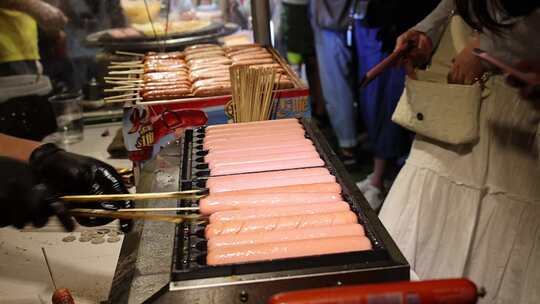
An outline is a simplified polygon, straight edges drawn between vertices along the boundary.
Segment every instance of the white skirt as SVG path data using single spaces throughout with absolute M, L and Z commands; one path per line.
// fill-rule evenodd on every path
M 419 137 L 415 141 L 410 157 L 395 182 L 381 210 L 380 218 L 387 229 L 421 279 L 467 277 L 486 289 L 488 295 L 479 303 L 540 303 L 540 175 L 536 137 L 538 114 L 530 108 L 530 104 L 522 101 L 498 79 L 491 81 L 491 95 L 483 102 L 480 118 L 480 141 L 473 146 L 451 147 Z

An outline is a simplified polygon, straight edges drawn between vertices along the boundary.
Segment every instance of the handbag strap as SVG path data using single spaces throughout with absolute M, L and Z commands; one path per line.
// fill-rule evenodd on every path
M 447 75 L 451 68 L 452 59 L 465 47 L 473 31 L 464 21 L 460 16 L 452 13 L 449 18 L 437 48 L 433 54 L 429 70 L 441 74 Z

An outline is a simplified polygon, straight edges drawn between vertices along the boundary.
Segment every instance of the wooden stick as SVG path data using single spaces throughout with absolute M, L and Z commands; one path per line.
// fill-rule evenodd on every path
M 132 52 L 122 51 L 116 51 L 116 54 L 122 55 L 135 56 L 139 56 L 144 57 L 145 55 L 146 54 Z
M 115 211 L 122 212 L 151 212 L 172 211 L 199 211 L 199 207 L 166 207 L 162 208 L 140 208 L 120 209 L 119 209 Z
M 175 215 L 177 216 L 167 215 L 149 214 L 143 213 L 110 211 L 101 209 L 90 209 L 76 208 L 69 210 L 70 214 L 74 216 L 85 217 L 99 217 L 104 218 L 127 219 L 139 219 L 151 221 L 156 221 L 169 222 L 178 224 L 183 222 L 187 220 L 188 221 L 201 220 L 201 216 L 197 214 L 198 215 Z
M 142 101 L 142 98 L 125 98 L 127 99 L 110 100 L 104 100 L 105 105 L 106 104 L 123 103 L 133 101 L 137 102 L 138 101 Z
M 122 69 L 137 68 L 141 67 L 140 68 L 144 67 L 144 64 L 141 63 L 139 64 L 120 65 L 109 65 L 108 68 L 109 70 L 114 69 Z
M 118 86 L 120 87 L 116 87 L 108 89 L 104 89 L 104 92 L 119 92 L 126 91 L 137 90 L 141 88 L 137 86 Z
M 196 199 L 204 197 L 199 190 L 188 190 L 186 191 L 167 192 L 149 193 L 140 193 L 118 194 L 89 195 L 73 195 L 63 196 L 58 199 L 64 201 L 79 202 L 114 201 L 137 200 L 144 200 L 167 199 Z
M 137 83 L 139 82 L 143 82 L 143 80 L 142 79 L 138 79 L 123 77 L 117 77 L 105 76 L 104 79 L 107 80 L 118 80 L 126 82 L 133 82 Z
M 106 80 L 105 83 L 110 84 L 124 86 L 138 86 L 143 84 L 143 82 L 137 82 L 127 81 L 129 82 L 118 80 Z
M 130 74 L 139 75 L 144 73 L 144 70 L 140 69 L 129 69 L 131 70 L 114 71 L 110 71 L 109 70 L 108 75 L 117 75 Z
M 144 62 L 141 60 L 134 60 L 130 61 L 110 61 L 110 65 L 124 65 L 137 64 L 141 64 Z
M 126 93 L 128 94 L 123 94 L 111 96 L 105 97 L 104 100 L 110 100 L 121 99 L 125 97 L 131 97 L 136 94 L 134 93 Z

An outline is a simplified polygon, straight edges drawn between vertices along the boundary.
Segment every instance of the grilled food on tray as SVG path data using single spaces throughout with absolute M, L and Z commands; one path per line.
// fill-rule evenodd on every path
M 141 92 L 142 101 L 163 100 L 181 98 L 190 96 L 201 97 L 231 95 L 231 85 L 229 68 L 234 65 L 255 65 L 275 68 L 277 72 L 275 82 L 278 89 L 292 88 L 293 84 L 283 68 L 274 60 L 273 56 L 268 50 L 257 44 L 228 47 L 223 47 L 213 44 L 201 44 L 188 47 L 182 52 L 171 52 L 161 53 L 151 52 L 147 53 L 144 59 L 143 74 L 142 78 L 144 82 Z

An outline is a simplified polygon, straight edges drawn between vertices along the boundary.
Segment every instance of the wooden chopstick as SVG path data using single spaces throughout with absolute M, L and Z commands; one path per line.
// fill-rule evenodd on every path
M 205 195 L 201 195 L 199 190 L 188 190 L 186 191 L 169 192 L 153 193 L 142 193 L 120 194 L 87 195 L 70 195 L 59 197 L 60 201 L 79 202 L 88 202 L 111 201 L 140 200 L 168 199 L 199 199 L 205 197 Z

